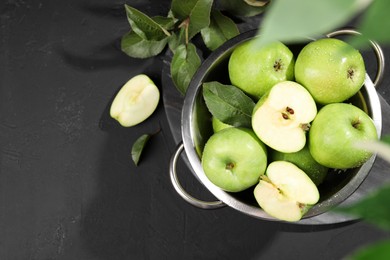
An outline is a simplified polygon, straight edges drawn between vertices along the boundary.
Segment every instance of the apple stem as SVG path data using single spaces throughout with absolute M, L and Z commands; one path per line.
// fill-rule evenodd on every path
M 358 129 L 360 124 L 360 120 L 358 118 L 357 120 L 352 122 L 352 126 L 356 129 Z
M 305 131 L 309 131 L 310 127 L 311 127 L 310 123 L 306 123 L 308 124 L 301 124 L 301 128 Z
M 226 165 L 226 169 L 228 170 L 232 170 L 235 166 L 236 165 L 232 162 L 231 162 L 227 164 Z

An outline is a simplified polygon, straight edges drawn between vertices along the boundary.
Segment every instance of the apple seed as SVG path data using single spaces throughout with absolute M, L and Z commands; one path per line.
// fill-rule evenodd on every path
M 283 119 L 288 120 L 286 119 L 290 119 L 290 115 L 293 115 L 294 114 L 294 110 L 291 108 L 287 106 L 286 108 L 286 112 L 288 113 L 282 112 L 282 115 Z
M 287 106 L 286 109 L 287 112 L 292 115 L 293 113 L 294 115 L 294 110 L 291 108 Z

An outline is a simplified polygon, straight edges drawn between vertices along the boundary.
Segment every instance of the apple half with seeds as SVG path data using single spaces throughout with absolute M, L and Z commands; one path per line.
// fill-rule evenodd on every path
M 159 101 L 160 95 L 159 90 L 151 79 L 146 75 L 140 74 L 130 79 L 119 91 L 113 101 L 110 110 L 111 117 L 117 120 L 122 126 L 127 127 L 136 125 L 147 119 L 156 109 Z
M 317 113 L 316 103 L 308 91 L 301 85 L 292 81 L 284 81 L 273 86 L 270 91 L 261 98 L 256 105 L 253 111 L 252 118 L 252 128 L 261 141 L 275 150 L 287 153 L 296 152 L 302 149 L 306 143 L 306 133 L 309 127 L 310 123 L 315 117 Z
M 292 163 L 284 161 L 275 161 L 268 165 L 265 175 L 263 175 L 254 190 L 254 196 L 260 207 L 268 214 L 277 219 L 292 222 L 299 221 L 310 208 L 313 205 L 317 203 L 320 197 L 318 189 L 311 179 L 300 169 Z

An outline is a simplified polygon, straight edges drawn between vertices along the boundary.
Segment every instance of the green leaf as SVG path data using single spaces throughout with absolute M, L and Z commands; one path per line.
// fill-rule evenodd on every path
M 173 52 L 171 53 L 175 53 L 175 52 L 178 46 L 182 45 L 186 43 L 185 28 L 179 28 L 181 29 L 177 32 L 171 35 L 169 38 L 168 44 L 170 49 Z
M 158 24 L 164 29 L 169 31 L 174 29 L 174 26 L 176 21 L 175 19 L 171 17 L 155 16 L 156 17 L 152 17 L 151 19 Z
M 171 7 L 171 11 L 173 15 L 181 21 L 185 21 L 185 20 L 189 22 L 188 27 L 188 39 L 192 38 L 204 28 L 208 26 L 210 22 L 210 16 L 213 0 L 190 0 L 186 1 L 180 0 L 172 0 Z
M 358 217 L 362 218 L 366 221 L 383 229 L 390 230 L 390 206 L 389 202 L 390 196 L 390 185 L 384 185 L 384 186 L 375 191 L 361 200 L 352 205 L 343 207 L 336 208 L 335 211 Z
M 149 139 L 150 139 L 151 135 L 147 134 L 143 134 L 135 141 L 132 147 L 131 152 L 132 159 L 136 166 L 138 165 L 142 152 L 145 146 Z
M 143 39 L 146 40 L 159 41 L 169 36 L 169 33 L 160 25 L 151 18 L 145 14 L 134 8 L 130 6 L 125 4 L 125 8 L 128 21 L 133 31 Z
M 201 60 L 196 51 L 196 48 L 194 44 L 190 43 L 187 45 L 181 45 L 177 47 L 172 59 L 171 66 L 171 73 L 172 79 L 177 89 L 184 95 L 193 76 L 201 64 Z
M 384 240 L 361 248 L 354 252 L 350 255 L 346 257 L 346 260 L 386 260 L 390 259 L 390 240 Z
M 359 26 L 359 30 L 366 38 L 374 40 L 384 44 L 390 44 L 390 34 L 388 33 L 388 29 L 390 26 L 390 20 L 388 17 L 388 11 L 390 8 L 390 1 L 386 0 L 375 0 L 364 14 L 363 18 Z
M 146 40 L 142 38 L 133 31 L 131 31 L 123 36 L 121 40 L 121 50 L 131 57 L 136 58 L 147 58 L 158 55 L 163 50 L 167 43 L 168 37 L 163 39 L 159 41 L 150 40 Z
M 220 0 L 218 1 L 221 7 L 221 9 L 226 11 L 236 16 L 250 17 L 253 16 L 257 15 L 261 13 L 265 10 L 265 6 L 253 6 L 249 5 L 243 0 Z
M 253 110 L 255 105 L 254 101 L 243 92 L 243 91 L 236 87 L 231 85 L 225 85 L 215 81 L 211 82 L 205 83 L 203 85 L 203 95 L 206 105 L 211 113 L 211 114 L 224 123 L 238 127 L 251 127 L 251 118 Z
M 235 23 L 228 17 L 223 15 L 220 11 L 214 10 L 211 14 L 211 21 L 209 26 L 201 30 L 202 37 L 205 44 L 210 50 L 214 50 L 224 43 L 226 40 L 230 39 L 239 34 L 239 31 Z
M 367 6 L 371 1 L 353 0 L 326 0 L 297 0 L 293 1 L 289 0 L 278 0 L 270 3 L 264 17 L 259 33 L 262 36 L 258 38 L 260 45 L 264 45 L 270 42 L 277 40 L 285 42 L 300 42 L 310 37 L 315 37 L 322 35 L 331 31 L 347 22 Z
M 390 135 L 385 135 L 387 136 L 383 136 L 381 140 L 386 143 L 389 144 L 390 144 Z

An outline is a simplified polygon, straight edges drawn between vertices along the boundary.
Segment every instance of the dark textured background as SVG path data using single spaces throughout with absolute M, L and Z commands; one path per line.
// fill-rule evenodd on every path
M 209 211 L 194 208 L 179 198 L 169 182 L 168 163 L 176 145 L 169 128 L 162 100 L 153 116 L 143 123 L 132 128 L 122 128 L 108 116 L 108 110 L 114 95 L 129 78 L 140 73 L 146 73 L 161 87 L 162 57 L 140 60 L 129 58 L 118 49 L 120 37 L 129 29 L 123 7 L 124 1 L 95 0 L 49 1 L 8 0 L 0 2 L 0 259 L 319 259 L 339 259 L 358 247 L 390 236 L 363 222 L 323 226 L 296 226 L 258 220 L 228 208 Z M 154 132 L 161 128 L 161 132 L 151 139 L 139 166 L 135 167 L 130 160 L 130 146 L 141 134 Z M 137 1 L 126 2 L 150 15 L 166 15 L 170 1 Z M 179 171 L 188 189 L 197 196 L 208 198 L 206 194 L 184 164 L 180 162 Z M 390 75 L 386 75 L 379 92 L 389 100 L 388 86 Z

